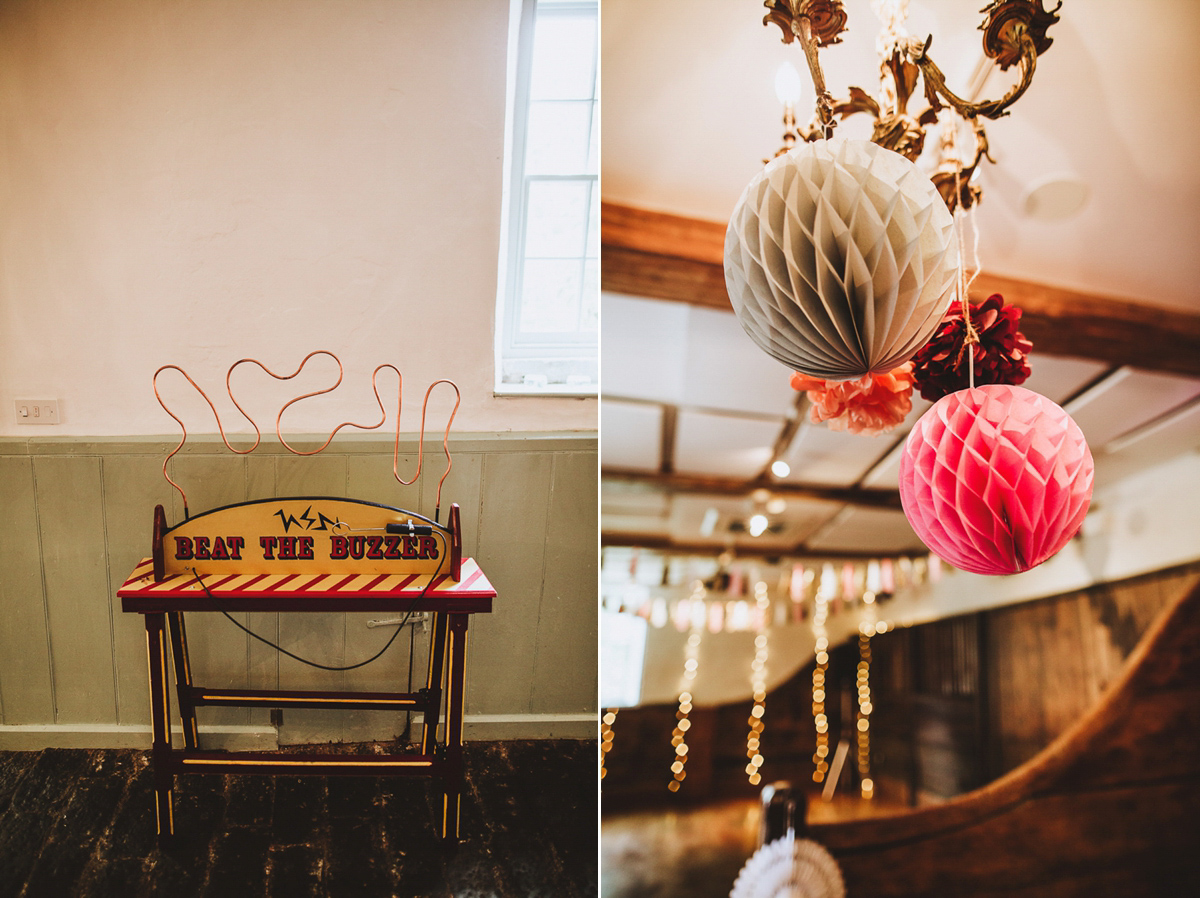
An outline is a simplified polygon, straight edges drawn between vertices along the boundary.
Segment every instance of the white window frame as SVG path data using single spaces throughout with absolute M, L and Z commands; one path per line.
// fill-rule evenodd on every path
M 598 197 L 599 183 L 597 174 L 529 175 L 525 173 L 526 130 L 529 112 L 535 18 L 539 8 L 553 14 L 593 14 L 599 17 L 598 0 L 517 0 L 513 0 L 513 24 L 510 32 L 509 99 L 506 132 L 504 215 L 502 224 L 495 336 L 495 390 L 496 395 L 596 396 L 599 390 L 599 327 L 593 334 L 579 331 L 521 337 L 519 333 L 526 223 L 526 202 L 530 184 L 541 181 L 589 181 L 586 208 Z M 525 375 L 523 382 L 505 382 L 506 369 L 516 368 Z M 585 284 L 584 270 L 587 262 L 586 252 L 580 260 L 580 284 Z M 592 94 L 598 102 L 598 77 L 599 59 Z M 598 128 L 598 116 L 592 116 L 592 129 Z M 599 281 L 597 269 L 596 286 L 598 303 Z

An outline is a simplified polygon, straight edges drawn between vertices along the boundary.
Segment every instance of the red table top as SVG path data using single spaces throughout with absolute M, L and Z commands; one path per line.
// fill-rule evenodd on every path
M 438 611 L 452 613 L 490 613 L 496 592 L 473 558 L 463 558 L 460 579 L 456 583 L 448 575 L 412 574 L 249 574 L 206 575 L 203 579 L 211 598 L 192 573 L 171 575 L 155 583 L 151 558 L 142 559 L 117 592 L 125 612 L 148 613 L 183 611 Z

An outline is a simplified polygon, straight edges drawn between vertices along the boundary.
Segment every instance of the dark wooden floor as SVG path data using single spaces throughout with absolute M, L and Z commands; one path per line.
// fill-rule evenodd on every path
M 177 780 L 175 811 L 177 845 L 161 851 L 156 845 L 152 816 L 153 796 L 147 751 L 50 749 L 38 752 L 0 752 L 0 896 L 289 896 L 418 896 L 422 898 L 514 896 L 595 896 L 597 892 L 597 754 L 595 741 L 468 743 L 462 820 L 463 842 L 451 850 L 436 838 L 442 796 L 433 782 L 424 778 L 292 777 L 192 775 Z

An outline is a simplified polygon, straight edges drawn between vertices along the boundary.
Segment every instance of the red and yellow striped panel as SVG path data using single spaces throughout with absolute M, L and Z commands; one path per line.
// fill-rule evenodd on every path
M 456 582 L 447 574 L 412 573 L 406 574 L 322 574 L 318 573 L 282 574 L 203 574 L 203 584 L 215 597 L 225 599 L 250 599 L 254 598 L 291 599 L 321 596 L 335 600 L 339 598 L 411 598 L 422 594 L 429 600 L 448 599 L 495 598 L 496 592 L 473 558 L 465 558 L 462 563 L 460 579 Z M 139 563 L 117 593 L 120 598 L 160 598 L 193 599 L 206 594 L 194 573 L 169 574 L 160 583 L 153 580 L 153 561 L 148 557 Z

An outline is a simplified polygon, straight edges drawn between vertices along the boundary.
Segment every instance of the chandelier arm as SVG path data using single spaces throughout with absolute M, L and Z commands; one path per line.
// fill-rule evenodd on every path
M 817 41 L 811 19 L 805 15 L 799 15 L 791 21 L 791 30 L 800 41 L 813 82 L 816 99 L 817 114 L 826 139 L 832 136 L 832 131 L 836 124 L 833 114 L 834 100 L 827 87 L 819 61 Z
M 1008 114 L 1007 109 L 1021 97 L 1031 84 L 1035 69 L 1038 52 L 1036 44 L 1028 32 L 1022 29 L 1016 39 L 1020 52 L 1019 61 L 1021 76 L 1017 84 L 1000 99 L 973 103 L 958 96 L 947 87 L 944 74 L 928 55 L 928 50 L 932 40 L 932 35 L 923 42 L 915 38 L 909 38 L 900 45 L 921 71 L 925 81 L 925 93 L 931 104 L 936 108 L 940 105 L 939 96 L 966 120 L 973 120 L 980 116 L 994 120 Z

